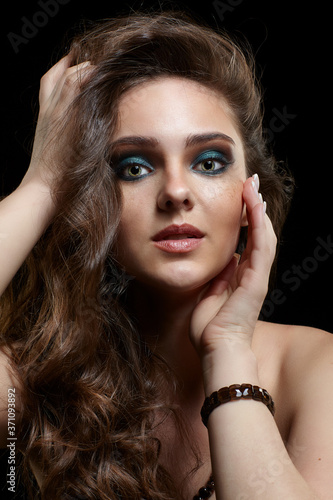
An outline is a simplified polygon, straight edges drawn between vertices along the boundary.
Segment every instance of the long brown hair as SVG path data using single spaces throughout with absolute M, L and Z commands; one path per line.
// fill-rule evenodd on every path
M 158 462 L 161 445 L 154 432 L 160 420 L 171 414 L 179 424 L 175 405 L 161 396 L 168 379 L 166 364 L 151 353 L 139 334 L 124 299 L 128 278 L 117 264 L 114 254 L 121 208 L 121 200 L 114 172 L 110 165 L 110 138 L 116 126 L 119 99 L 127 90 L 159 76 L 174 75 L 194 80 L 219 92 L 231 108 L 244 144 L 248 174 L 259 173 L 261 186 L 276 233 L 280 234 L 290 196 L 289 177 L 278 168 L 274 158 L 267 149 L 262 131 L 262 105 L 251 56 L 245 53 L 227 36 L 195 22 L 182 13 L 167 13 L 139 14 L 103 21 L 74 39 L 69 52 L 73 65 L 88 60 L 94 65 L 91 77 L 83 82 L 78 96 L 59 126 L 57 138 L 64 144 L 56 159 L 63 168 L 52 193 L 59 207 L 57 215 L 2 298 L 1 327 L 1 345 L 10 350 L 14 370 L 22 385 L 22 407 L 19 439 L 24 455 L 24 466 L 28 471 L 30 461 L 41 464 L 44 481 L 40 495 L 42 499 L 53 500 L 69 498 L 100 499 L 146 499 L 163 500 L 181 497 L 167 471 Z

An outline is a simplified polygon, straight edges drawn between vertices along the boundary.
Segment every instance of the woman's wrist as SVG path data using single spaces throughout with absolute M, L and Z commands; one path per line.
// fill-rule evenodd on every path
M 248 346 L 238 345 L 237 347 L 233 345 L 206 355 L 202 360 L 203 381 L 206 396 L 208 396 L 213 392 L 220 389 L 222 387 L 229 386 L 233 384 L 238 384 L 247 383 L 253 385 L 260 385 L 258 370 L 258 363 L 253 351 Z
M 23 203 L 26 207 L 30 207 L 30 212 L 31 220 L 33 223 L 32 231 L 37 233 L 39 238 L 50 223 L 56 212 L 56 206 L 52 194 L 50 186 L 39 179 L 23 179 L 20 185 L 16 189 L 13 194 L 18 197 L 18 205 Z
M 42 175 L 38 170 L 38 165 L 31 163 L 27 171 L 21 181 L 17 189 L 24 188 L 31 189 L 29 190 L 34 190 L 41 193 L 47 194 L 51 193 L 51 186 L 50 179 L 47 179 L 46 175 Z

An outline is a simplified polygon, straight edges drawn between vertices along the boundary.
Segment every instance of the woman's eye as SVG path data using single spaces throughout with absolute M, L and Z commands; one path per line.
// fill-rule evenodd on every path
M 142 166 L 138 165 L 133 165 L 124 170 L 127 172 L 130 177 L 138 177 L 145 173 L 147 173 L 143 171 L 148 169 L 144 169 Z
M 213 160 L 205 160 L 199 164 L 199 167 L 202 171 L 207 172 L 214 171 L 219 168 L 219 163 Z
M 134 158 L 127 158 L 127 159 L 120 161 L 116 168 L 116 172 L 118 176 L 123 180 L 132 181 L 141 179 L 145 177 L 150 174 L 153 170 L 153 168 L 147 165 L 143 159 L 139 161 Z
M 194 167 L 193 165 L 193 170 L 200 173 L 211 175 L 216 175 L 223 172 L 228 166 L 231 162 L 226 159 L 221 153 L 215 152 L 207 152 L 199 157 L 196 161 Z

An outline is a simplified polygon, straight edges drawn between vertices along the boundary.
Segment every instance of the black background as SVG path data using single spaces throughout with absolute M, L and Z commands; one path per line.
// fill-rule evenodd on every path
M 291 211 L 283 233 L 283 244 L 280 252 L 275 294 L 267 296 L 263 317 L 268 321 L 307 325 L 333 331 L 330 315 L 332 307 L 331 278 L 333 274 L 333 250 L 320 249 L 320 256 L 327 256 L 326 260 L 318 260 L 315 256 L 320 241 L 333 242 L 331 195 L 332 164 L 330 154 L 331 140 L 331 94 L 329 88 L 331 57 L 331 43 L 328 23 L 331 16 L 330 4 L 321 2 L 228 0 L 218 3 L 225 13 L 218 12 L 214 2 L 210 0 L 194 4 L 189 1 L 178 1 L 175 5 L 215 26 L 246 37 L 250 43 L 256 58 L 265 91 L 266 128 L 272 129 L 273 144 L 278 159 L 286 161 L 296 180 L 297 187 Z M 0 194 L 5 195 L 16 187 L 28 166 L 29 160 L 28 150 L 31 143 L 37 107 L 39 79 L 59 57 L 67 35 L 73 33 L 73 27 L 82 19 L 95 20 L 138 9 L 156 7 L 161 2 L 101 0 L 88 1 L 76 0 L 63 1 L 55 15 L 37 15 L 44 10 L 40 5 L 48 1 L 29 0 L 3 3 L 1 56 L 2 72 L 2 117 L 3 159 L 1 165 Z M 8 33 L 21 36 L 27 19 L 37 25 L 25 43 L 18 43 L 14 51 L 13 35 Z M 285 124 L 276 119 L 278 112 L 286 115 Z M 165 9 L 171 3 L 163 2 Z

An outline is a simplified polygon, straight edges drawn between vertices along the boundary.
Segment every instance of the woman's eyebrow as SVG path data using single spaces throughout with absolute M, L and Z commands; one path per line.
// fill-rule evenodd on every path
M 118 146 L 125 145 L 131 145 L 151 147 L 156 147 L 160 142 L 157 138 L 153 137 L 139 136 L 126 136 L 118 139 L 112 142 L 111 145 L 113 148 Z M 218 132 L 211 132 L 213 133 L 199 134 L 189 135 L 185 142 L 185 146 L 188 147 L 199 144 L 205 142 L 216 140 L 223 140 L 235 145 L 235 141 L 229 136 L 225 134 Z
M 216 140 L 221 140 L 221 139 L 230 143 L 235 146 L 235 142 L 232 138 L 225 134 L 218 132 L 212 132 L 214 133 L 203 134 L 199 134 L 191 135 L 187 138 L 186 143 L 186 147 L 206 142 Z
M 152 137 L 134 136 L 126 136 L 118 139 L 112 142 L 111 145 L 112 147 L 116 147 L 120 145 L 135 145 L 152 147 L 156 147 L 159 143 L 159 142 L 156 138 Z

